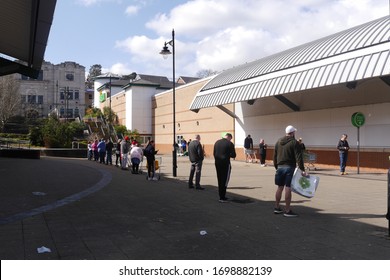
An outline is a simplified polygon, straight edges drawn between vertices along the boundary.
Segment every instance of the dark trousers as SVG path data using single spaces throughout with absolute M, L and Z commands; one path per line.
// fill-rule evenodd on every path
M 266 154 L 260 154 L 260 162 L 261 164 L 265 164 Z
M 192 162 L 191 165 L 189 180 L 189 186 L 193 186 L 193 180 L 195 174 L 195 185 L 196 187 L 200 187 L 200 182 L 202 165 L 202 161 L 197 161 L 199 162 Z
M 116 154 L 116 164 L 114 165 L 118 166 L 118 161 L 120 166 L 121 162 L 120 153 L 116 153 L 115 156 Z
M 106 152 L 105 151 L 103 152 L 99 152 L 99 155 L 100 163 L 105 163 L 105 158 Z
M 97 161 L 99 160 L 99 152 L 96 150 L 93 151 L 94 156 L 94 160 Z
M 231 166 L 230 162 L 216 162 L 215 164 L 217 175 L 218 182 L 219 196 L 221 200 L 226 199 L 226 192 L 227 186 L 229 182 L 231 171 Z
M 107 151 L 106 156 L 106 163 L 108 166 L 108 164 L 112 165 L 112 151 Z
M 148 176 L 149 178 L 153 178 L 154 176 L 155 169 L 154 165 L 155 163 L 155 159 L 153 158 L 149 158 L 148 156 L 147 160 L 148 170 Z

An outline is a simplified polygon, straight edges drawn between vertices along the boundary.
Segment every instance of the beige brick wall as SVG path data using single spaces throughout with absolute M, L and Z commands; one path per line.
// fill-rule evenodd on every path
M 212 149 L 214 142 L 221 137 L 221 133 L 226 132 L 234 133 L 234 119 L 219 109 L 215 107 L 203 109 L 196 113 L 189 110 L 190 105 L 196 94 L 208 80 L 203 80 L 176 88 L 175 92 L 176 106 L 176 135 L 182 135 L 185 140 L 193 139 L 195 134 L 200 134 L 202 143 L 205 147 L 206 156 L 212 155 Z M 172 125 L 173 121 L 172 113 L 173 109 L 172 102 L 172 90 L 171 90 L 155 96 L 153 101 L 154 121 L 153 125 L 155 130 L 154 132 L 156 145 L 161 153 L 169 154 L 172 150 L 173 138 L 173 129 Z M 234 110 L 234 105 L 226 105 L 225 107 L 232 111 Z

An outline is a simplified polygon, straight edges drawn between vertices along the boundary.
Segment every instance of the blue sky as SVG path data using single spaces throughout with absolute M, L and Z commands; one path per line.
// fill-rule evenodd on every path
M 206 69 L 220 71 L 273 54 L 389 14 L 389 0 L 221 0 L 58 0 L 45 54 L 45 60 L 55 64 L 67 61 L 73 61 L 85 66 L 87 73 L 92 64 L 101 64 L 104 72 L 110 72 L 118 74 L 128 74 L 132 72 L 172 77 L 172 61 L 170 57 L 165 61 L 159 53 L 165 41 L 170 41 L 172 29 L 175 29 L 176 61 L 176 76 L 196 76 L 198 71 Z

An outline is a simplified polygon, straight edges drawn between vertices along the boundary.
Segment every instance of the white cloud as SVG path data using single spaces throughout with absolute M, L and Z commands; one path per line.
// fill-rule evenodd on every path
M 102 0 L 78 0 L 78 4 L 79 3 L 84 6 L 91 6 L 98 3 L 102 2 Z
M 294 47 L 380 17 L 388 14 L 388 0 L 303 0 L 299 1 L 271 0 L 193 0 L 177 6 L 167 13 L 159 13 L 145 25 L 157 34 L 158 38 L 154 39 L 143 36 L 134 36 L 117 42 L 116 46 L 131 54 L 131 63 L 142 63 L 148 71 L 155 73 L 162 69 L 168 70 L 172 66 L 159 60 L 158 54 L 165 40 L 169 40 L 171 36 L 171 30 L 175 27 L 176 37 L 176 68 L 180 75 L 194 75 L 202 69 L 222 70 Z
M 125 14 L 129 15 L 133 15 L 137 14 L 140 8 L 139 6 L 128 6 L 125 11 Z

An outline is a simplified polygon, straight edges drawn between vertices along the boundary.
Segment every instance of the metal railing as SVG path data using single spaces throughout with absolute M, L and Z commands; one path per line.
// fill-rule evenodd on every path
M 16 149 L 14 148 L 23 149 L 21 148 L 25 149 L 27 148 L 29 149 L 31 148 L 31 144 L 29 140 L 24 140 L 9 138 L 0 138 L 0 147 L 6 149 Z

